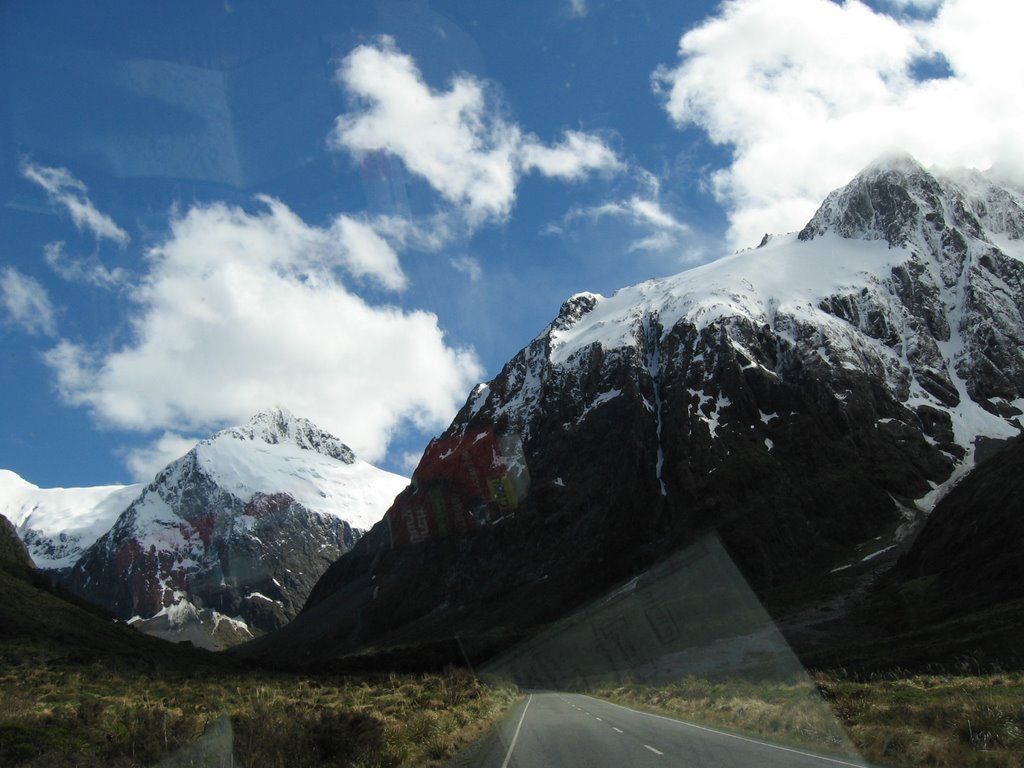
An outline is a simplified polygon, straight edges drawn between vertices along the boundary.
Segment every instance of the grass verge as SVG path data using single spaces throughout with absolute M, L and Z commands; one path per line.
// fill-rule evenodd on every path
M 1024 673 L 977 675 L 878 675 L 861 681 L 836 671 L 786 683 L 732 679 L 716 680 L 689 678 L 670 684 L 653 687 L 633 683 L 598 687 L 589 693 L 622 704 L 817 752 L 859 757 L 879 766 L 948 766 L 952 768 L 1024 768 Z

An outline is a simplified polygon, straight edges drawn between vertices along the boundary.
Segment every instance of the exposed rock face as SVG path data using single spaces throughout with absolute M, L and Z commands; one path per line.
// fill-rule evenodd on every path
M 1021 384 L 1024 380 L 1024 324 L 1024 267 L 1020 235 L 1024 229 L 1024 196 L 1017 190 L 999 188 L 977 173 L 962 172 L 947 178 L 932 176 L 907 156 L 871 166 L 848 186 L 831 194 L 798 237 L 806 241 L 832 231 L 844 237 L 885 240 L 891 247 L 908 250 L 912 257 L 892 270 L 891 288 L 903 311 L 892 318 L 910 326 L 910 344 L 905 351 L 918 384 L 946 406 L 955 407 L 964 394 L 988 410 L 1009 417 L 1020 415 Z M 877 339 L 891 329 L 877 325 L 885 313 L 861 327 Z M 860 323 L 859 316 L 843 318 Z
M 908 552 L 903 555 L 891 575 L 890 584 L 897 584 L 907 604 L 908 618 L 914 621 L 944 619 L 987 608 L 996 604 L 1024 599 L 1024 437 L 1018 439 L 979 465 L 939 502 Z
M 800 235 L 766 239 L 762 246 L 685 273 L 624 289 L 611 298 L 581 293 L 566 301 L 556 319 L 489 382 L 476 388 L 448 430 L 429 446 L 407 489 L 379 524 L 323 576 L 299 619 L 261 647 L 330 656 L 357 648 L 460 636 L 499 646 L 678 548 L 700 531 L 715 529 L 747 578 L 758 588 L 803 578 L 836 564 L 838 552 L 877 536 L 905 535 L 945 481 L 972 466 L 977 438 L 1007 439 L 1019 433 L 1024 402 L 1024 258 L 1022 194 L 995 186 L 979 175 L 934 176 L 908 158 L 892 158 L 869 167 L 845 188 L 832 194 Z
M 165 634 L 179 625 L 201 622 L 216 628 L 224 620 L 234 628 L 231 634 L 277 629 L 297 614 L 317 579 L 383 512 L 406 481 L 357 460 L 347 446 L 305 420 L 278 409 L 257 414 L 246 426 L 222 431 L 165 468 L 75 565 L 66 583 L 71 590 L 110 609 L 121 618 L 159 619 L 147 624 Z

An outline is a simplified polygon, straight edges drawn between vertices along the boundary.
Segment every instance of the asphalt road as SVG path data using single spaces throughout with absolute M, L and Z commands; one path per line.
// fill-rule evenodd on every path
M 734 735 L 677 720 L 641 712 L 579 694 L 535 692 L 511 712 L 487 741 L 461 764 L 484 768 L 558 768 L 615 766 L 619 768 L 666 768 L 671 765 L 698 768 L 833 768 L 841 767 L 868 768 L 863 762 L 821 756 Z

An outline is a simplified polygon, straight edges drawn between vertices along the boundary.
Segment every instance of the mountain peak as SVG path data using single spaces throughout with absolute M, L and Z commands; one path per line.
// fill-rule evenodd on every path
M 924 166 L 908 153 L 903 151 L 895 151 L 882 154 L 864 168 L 857 177 L 868 177 L 888 174 L 909 177 L 928 173 Z
M 580 292 L 568 298 L 562 305 L 553 326 L 558 330 L 564 330 L 570 327 L 595 308 L 603 296 L 588 292 Z
M 351 449 L 335 436 L 321 429 L 306 418 L 297 417 L 284 407 L 276 406 L 257 412 L 245 426 L 229 428 L 215 435 L 213 441 L 224 437 L 242 440 L 256 440 L 272 445 L 287 443 L 351 464 L 355 462 L 355 456 Z
M 925 221 L 943 223 L 943 200 L 948 196 L 939 181 L 909 154 L 895 153 L 882 156 L 866 167 L 847 185 L 831 193 L 798 236 L 800 240 L 807 241 L 831 231 L 845 238 L 887 241 L 893 247 L 905 247 Z
M 994 173 L 967 169 L 948 170 L 926 169 L 905 152 L 882 156 L 862 170 L 849 184 L 831 193 L 798 236 L 801 241 L 808 241 L 830 232 L 849 239 L 884 240 L 892 247 L 928 252 L 947 262 L 951 256 L 961 261 L 967 250 L 967 243 L 973 240 L 990 248 L 994 243 L 1005 250 L 1007 241 L 1024 240 L 1024 191 Z M 1024 250 L 1011 246 L 1007 252 L 1019 260 L 1024 259 Z

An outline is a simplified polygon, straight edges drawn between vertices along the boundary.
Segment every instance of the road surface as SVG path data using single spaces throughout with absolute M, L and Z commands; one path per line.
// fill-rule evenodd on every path
M 665 717 L 649 714 L 579 694 L 548 692 L 534 692 L 515 708 L 489 737 L 454 764 L 479 768 L 561 768 L 614 766 L 618 768 L 667 768 L 672 765 L 695 768 L 870 768 L 861 761 L 815 755 L 801 750 L 778 746 Z

